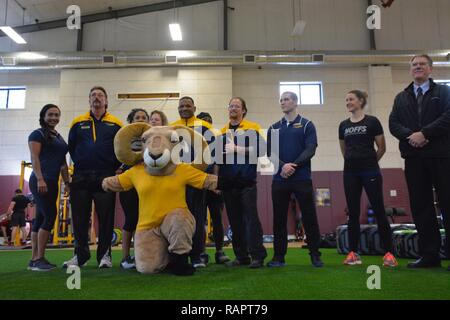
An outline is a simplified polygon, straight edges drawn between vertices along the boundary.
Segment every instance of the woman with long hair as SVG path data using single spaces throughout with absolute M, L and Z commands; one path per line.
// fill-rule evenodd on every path
M 59 188 L 59 178 L 61 173 L 64 182 L 66 195 L 70 192 L 68 168 L 66 160 L 66 155 L 68 151 L 67 144 L 61 135 L 56 131 L 56 127 L 60 120 L 61 112 L 58 106 L 51 104 L 47 104 L 40 110 L 39 119 L 40 128 L 35 130 L 29 135 L 28 142 L 30 151 L 33 170 L 29 180 L 30 189 L 33 195 L 36 206 L 36 214 L 32 229 L 31 237 L 32 247 L 32 257 L 27 269 L 34 271 L 47 271 L 55 268 L 57 266 L 50 263 L 45 257 L 45 249 L 57 215 L 57 200 Z

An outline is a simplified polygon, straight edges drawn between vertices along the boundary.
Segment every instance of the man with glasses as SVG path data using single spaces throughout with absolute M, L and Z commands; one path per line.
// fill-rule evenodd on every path
M 246 102 L 238 96 L 230 100 L 228 108 L 229 116 L 229 122 L 221 131 L 222 135 L 216 146 L 216 166 L 215 171 L 219 176 L 242 179 L 251 182 L 248 186 L 240 188 L 236 187 L 230 190 L 223 191 L 224 200 L 232 233 L 232 244 L 236 259 L 227 263 L 228 266 L 238 266 L 247 265 L 251 268 L 261 268 L 267 255 L 263 242 L 263 234 L 257 208 L 257 190 L 256 183 L 257 161 L 258 157 L 265 154 L 265 142 L 260 133 L 261 128 L 258 124 L 244 119 L 247 113 Z M 219 144 L 223 147 L 218 151 Z
M 396 96 L 389 120 L 390 131 L 399 141 L 400 154 L 405 160 L 405 172 L 408 188 L 412 214 L 418 233 L 420 258 L 416 261 L 408 264 L 408 268 L 420 268 L 441 267 L 441 260 L 439 252 L 441 245 L 441 238 L 434 205 L 433 188 L 435 188 L 442 213 L 446 237 L 446 250 L 448 256 L 450 233 L 450 95 L 450 90 L 448 86 L 436 84 L 430 76 L 432 70 L 433 60 L 427 55 L 419 55 L 413 57 L 410 63 L 410 71 L 413 81 L 407 88 Z

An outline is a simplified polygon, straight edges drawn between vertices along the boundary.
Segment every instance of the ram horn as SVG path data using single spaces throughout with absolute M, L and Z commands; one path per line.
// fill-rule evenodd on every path
M 148 123 L 140 122 L 136 123 L 130 124 L 123 127 L 118 131 L 114 139 L 114 148 L 115 154 L 117 158 L 120 162 L 130 166 L 132 166 L 142 161 L 143 159 L 143 151 L 132 151 L 132 142 L 136 140 L 141 138 L 142 134 L 146 131 L 152 127 Z

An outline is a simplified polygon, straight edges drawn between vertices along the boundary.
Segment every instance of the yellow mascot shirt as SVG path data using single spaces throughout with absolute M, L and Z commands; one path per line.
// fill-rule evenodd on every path
M 181 208 L 188 209 L 185 197 L 186 189 L 186 184 L 202 190 L 207 174 L 187 164 L 179 164 L 171 175 L 165 176 L 152 176 L 146 171 L 143 163 L 134 166 L 119 176 L 118 176 L 120 184 L 125 190 L 129 190 L 134 187 L 137 191 L 139 199 L 139 218 L 137 228 L 138 231 L 151 229 L 161 225 L 165 216 L 174 209 Z

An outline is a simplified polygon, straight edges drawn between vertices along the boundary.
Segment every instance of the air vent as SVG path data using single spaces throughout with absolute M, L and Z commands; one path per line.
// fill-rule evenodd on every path
M 115 64 L 115 56 L 111 55 L 106 55 L 102 56 L 103 65 L 104 64 Z
M 312 57 L 312 62 L 319 63 L 323 63 L 324 61 L 325 55 L 321 54 L 313 54 Z
M 165 58 L 165 63 L 170 64 L 174 64 L 178 63 L 177 56 L 166 55 Z
M 256 62 L 256 57 L 255 55 L 245 54 L 247 55 L 243 55 L 243 63 L 246 64 L 255 64 Z
M 1 57 L 2 65 L 5 66 L 14 66 L 16 65 L 15 58 L 13 57 Z

